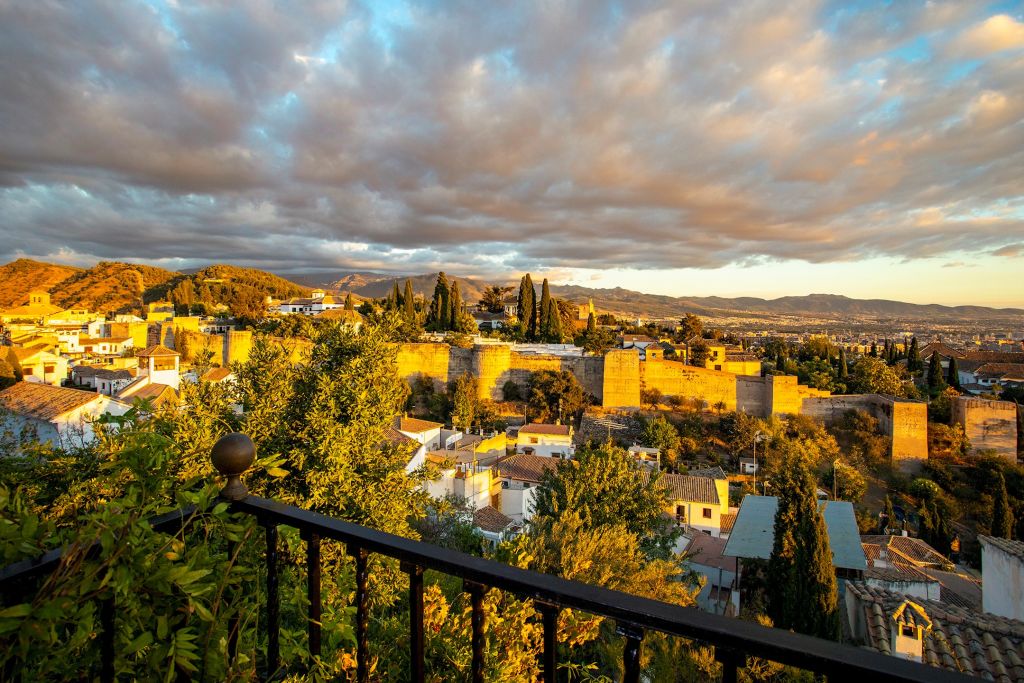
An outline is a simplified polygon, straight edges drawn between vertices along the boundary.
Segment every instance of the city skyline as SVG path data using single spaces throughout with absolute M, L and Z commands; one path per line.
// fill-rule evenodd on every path
M 10 67 L 0 74 L 0 207 L 5 217 L 4 262 L 22 256 L 79 265 L 105 260 L 138 260 L 177 270 L 222 261 L 286 274 L 312 271 L 446 272 L 492 280 L 512 279 L 525 270 L 563 282 L 679 296 L 776 296 L 828 293 L 926 303 L 1024 307 L 1024 191 L 1024 18 L 1017 3 L 841 3 L 629 4 L 494 7 L 392 2 L 191 7 L 174 2 L 106 5 L 101 2 L 0 8 L 0 55 Z

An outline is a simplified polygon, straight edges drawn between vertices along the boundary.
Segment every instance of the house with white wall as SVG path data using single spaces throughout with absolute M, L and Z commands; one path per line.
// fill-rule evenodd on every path
M 7 347 L 7 359 L 16 373 L 20 373 L 24 381 L 60 386 L 68 376 L 68 363 L 67 359 L 53 352 L 53 347 L 47 344 L 37 344 L 27 347 Z
M 988 536 L 978 535 L 982 550 L 982 604 L 984 612 L 1024 622 L 1024 542 Z
M 497 478 L 500 482 L 499 511 L 513 520 L 520 523 L 528 522 L 532 515 L 534 498 L 546 472 L 557 467 L 559 459 L 546 456 L 523 454 L 516 454 L 500 460 L 495 467 Z
M 537 423 L 531 423 L 519 428 L 516 447 L 516 453 L 562 458 L 566 457 L 571 458 L 575 450 L 572 442 L 573 434 L 573 428 L 568 425 Z
M 5 430 L 17 435 L 34 435 L 39 441 L 57 446 L 72 447 L 89 443 L 94 439 L 93 420 L 105 413 L 120 415 L 127 411 L 128 406 L 109 397 L 90 391 L 60 387 L 41 383 L 21 381 L 0 392 L 0 422 Z
M 721 534 L 722 517 L 729 513 L 728 483 L 727 479 L 717 479 L 711 477 L 663 473 L 660 480 L 667 490 L 667 514 L 683 529 L 694 530 L 718 538 Z

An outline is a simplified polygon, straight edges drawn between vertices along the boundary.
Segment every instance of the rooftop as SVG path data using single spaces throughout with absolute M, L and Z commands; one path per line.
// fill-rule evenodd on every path
M 0 406 L 16 414 L 47 421 L 52 420 L 99 399 L 100 395 L 94 392 L 60 387 L 34 382 L 20 381 L 0 392 Z
M 981 542 L 983 547 L 993 547 L 1015 558 L 1020 561 L 1024 561 L 1024 542 L 989 536 L 979 535 L 978 538 Z
M 563 425 L 539 423 L 531 423 L 520 428 L 519 433 L 524 434 L 552 435 L 569 436 L 571 428 L 567 425 Z
M 512 519 L 491 506 L 487 505 L 475 511 L 473 515 L 473 521 L 474 525 L 485 531 L 495 533 L 503 531 L 513 523 Z
M 161 357 L 180 356 L 179 353 L 164 346 L 159 344 L 150 346 L 136 354 L 137 357 Z
M 668 490 L 668 499 L 673 500 L 682 500 L 717 505 L 721 503 L 714 479 L 707 477 L 666 473 L 662 475 L 661 480 Z
M 540 483 L 546 471 L 555 469 L 561 461 L 557 458 L 523 454 L 516 454 L 499 461 L 495 467 L 498 471 L 501 478 L 505 478 L 534 483 Z
M 395 423 L 395 428 L 403 432 L 420 433 L 442 428 L 443 424 L 430 421 L 406 417 L 397 417 Z
M 897 535 L 863 535 L 860 539 L 862 543 L 878 545 L 883 551 L 883 558 L 890 562 L 901 560 L 919 567 L 933 566 L 939 568 L 952 568 L 951 562 L 928 544 L 919 538 Z

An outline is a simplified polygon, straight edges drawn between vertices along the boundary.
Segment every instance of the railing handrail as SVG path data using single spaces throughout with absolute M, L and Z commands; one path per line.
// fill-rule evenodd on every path
M 844 678 L 854 674 L 883 675 L 889 679 L 927 683 L 947 681 L 951 683 L 977 680 L 965 675 L 868 650 L 742 620 L 704 612 L 695 607 L 683 607 L 610 589 L 537 572 L 377 530 L 271 500 L 250 495 L 232 503 L 232 510 L 254 515 L 262 523 L 288 526 L 428 569 L 559 607 L 574 609 L 672 635 L 710 642 L 717 646 L 801 668 Z

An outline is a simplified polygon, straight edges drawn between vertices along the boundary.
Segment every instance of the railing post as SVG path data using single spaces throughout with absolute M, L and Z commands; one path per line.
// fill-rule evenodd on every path
M 470 593 L 472 609 L 471 623 L 472 627 L 471 645 L 472 649 L 472 675 L 471 679 L 473 683 L 483 683 L 484 679 L 485 655 L 485 639 L 484 630 L 486 623 L 486 618 L 483 607 L 483 599 L 489 587 L 470 581 L 464 581 L 464 590 Z
M 115 605 L 113 595 L 100 600 L 100 624 L 101 630 L 99 635 L 100 645 L 100 657 L 101 661 L 100 680 L 104 683 L 112 683 L 115 679 Z
M 228 479 L 218 495 L 223 499 L 229 501 L 239 501 L 248 497 L 248 491 L 241 479 L 241 475 L 246 472 L 255 460 L 256 450 L 254 443 L 247 435 L 239 433 L 229 433 L 218 440 L 211 450 L 211 460 L 214 467 L 220 475 Z M 240 623 L 237 610 L 233 610 L 228 624 L 229 632 L 228 649 L 229 661 L 233 663 L 237 655 L 237 651 Z M 228 540 L 227 551 L 230 565 L 233 566 L 238 552 L 238 543 Z M 275 582 L 273 587 L 275 598 L 277 589 L 276 580 L 276 527 L 274 533 Z M 229 604 L 235 605 L 236 592 L 232 588 L 228 596 Z M 270 591 L 269 564 L 268 566 L 268 598 Z M 270 535 L 268 531 L 268 558 L 269 554 Z M 268 602 L 268 614 L 270 609 Z
M 280 651 L 279 647 L 280 625 L 279 582 L 277 561 L 278 557 L 277 547 L 278 533 L 277 526 L 273 524 L 267 524 L 265 528 L 266 536 L 267 602 L 267 627 L 268 631 L 267 658 L 267 671 L 268 679 L 274 678 L 280 667 Z
M 421 683 L 425 680 L 424 657 L 425 652 L 424 637 L 423 576 L 423 570 L 420 566 L 406 562 L 401 562 L 401 570 L 408 574 L 410 583 L 409 594 L 410 618 L 410 680 L 414 683 Z
M 306 543 L 307 565 L 307 593 L 309 605 L 308 610 L 308 645 L 310 656 L 310 665 L 312 668 L 313 660 L 321 655 L 321 621 L 322 617 L 321 584 L 320 535 L 310 532 L 304 532 L 303 537 Z
M 716 645 L 715 650 L 715 659 L 722 664 L 722 683 L 737 683 L 738 669 L 741 658 L 745 659 L 734 650 Z
M 555 683 L 557 664 L 557 619 L 561 608 L 553 604 L 535 600 L 535 606 L 542 615 L 543 633 L 542 675 L 545 683 Z
M 364 549 L 349 544 L 348 553 L 355 559 L 356 569 L 356 605 L 357 609 L 356 620 L 357 664 L 357 683 L 369 683 L 368 670 L 368 552 Z
M 636 625 L 623 622 L 618 622 L 616 630 L 617 634 L 624 636 L 625 640 L 623 656 L 623 683 L 639 683 L 640 677 L 640 668 L 641 642 L 644 636 L 644 630 Z

